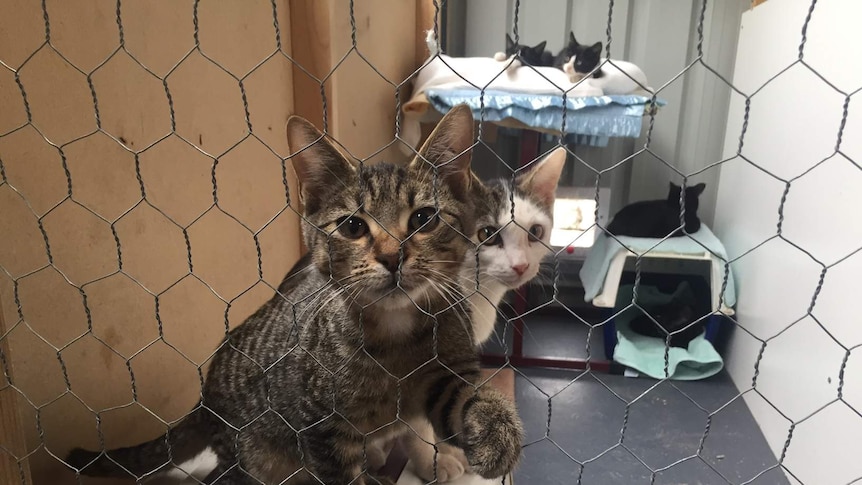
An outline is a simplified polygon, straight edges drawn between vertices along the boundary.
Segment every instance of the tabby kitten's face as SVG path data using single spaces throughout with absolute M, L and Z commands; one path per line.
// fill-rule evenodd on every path
M 557 185 L 566 159 L 566 149 L 558 148 L 524 173 L 515 178 L 514 185 L 509 180 L 500 180 L 490 183 L 488 189 L 490 194 L 485 200 L 485 205 L 478 208 L 477 231 L 476 237 L 479 242 L 479 271 L 486 274 L 496 281 L 511 289 L 519 287 L 538 275 L 542 258 L 549 254 L 550 235 L 553 224 L 553 207 Z M 514 201 L 514 218 L 512 211 Z
M 309 147 L 294 156 L 293 161 L 300 183 L 306 223 L 304 235 L 315 265 L 331 277 L 361 304 L 380 303 L 389 310 L 423 302 L 431 287 L 431 281 L 456 277 L 465 252 L 471 243 L 466 235 L 474 233 L 473 207 L 469 195 L 473 179 L 469 168 L 473 123 L 472 115 L 467 107 L 455 107 L 439 124 L 415 159 L 406 167 L 385 163 L 358 165 L 348 160 L 308 122 L 292 122 L 288 127 L 290 147 Z

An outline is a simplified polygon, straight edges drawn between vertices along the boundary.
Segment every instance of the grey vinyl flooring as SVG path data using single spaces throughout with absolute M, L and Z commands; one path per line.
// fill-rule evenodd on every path
M 589 372 L 520 367 L 516 369 L 516 401 L 525 426 L 526 440 L 521 463 L 514 476 L 515 485 L 550 484 L 615 484 L 717 484 L 749 482 L 755 484 L 788 484 L 787 479 L 776 466 L 777 461 L 730 377 L 724 371 L 706 380 L 687 382 L 677 381 L 660 383 L 650 378 L 634 378 L 594 371 Z M 524 338 L 524 355 L 564 358 L 585 358 L 587 353 L 588 326 L 559 311 L 539 311 L 527 317 Z M 498 354 L 503 348 L 504 325 L 499 324 L 497 334 L 486 346 L 485 351 Z M 590 335 L 592 359 L 604 360 L 601 333 Z M 510 349 L 512 331 L 509 327 L 504 340 Z

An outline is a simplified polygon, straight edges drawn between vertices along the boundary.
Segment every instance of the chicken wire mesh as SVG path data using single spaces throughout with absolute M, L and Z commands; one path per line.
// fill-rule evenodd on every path
M 220 339 L 275 290 L 293 256 L 280 253 L 290 243 L 298 256 L 298 239 L 290 237 L 300 218 L 288 165 L 293 154 L 280 138 L 279 110 L 270 111 L 261 72 L 285 63 L 320 92 L 297 93 L 297 97 L 320 98 L 323 132 L 328 132 L 333 101 L 327 95 L 328 82 L 349 57 L 357 57 L 389 86 L 396 106 L 392 140 L 366 157 L 354 156 L 363 163 L 394 146 L 410 145 L 402 138 L 402 99 L 421 67 L 404 80 L 389 80 L 358 40 L 354 1 L 348 4 L 349 49 L 319 78 L 294 58 L 285 33 L 287 3 L 272 1 L 268 6 L 272 31 L 248 33 L 261 41 L 259 55 L 251 62 L 224 55 L 217 40 L 212 54 L 201 39 L 207 20 L 229 25 L 237 22 L 204 15 L 202 3 L 195 0 L 181 19 L 147 18 L 143 22 L 176 22 L 181 36 L 189 37 L 168 61 L 136 48 L 127 26 L 133 17 L 148 12 L 133 2 L 115 2 L 115 41 L 108 51 L 69 56 L 65 48 L 75 35 L 58 22 L 71 7 L 43 0 L 35 18 L 21 24 L 23 55 L 1 58 L 5 114 L 0 136 L 0 187 L 4 214 L 18 214 L 3 236 L 18 248 L 3 255 L 5 328 L 0 340 L 4 403 L 18 402 L 25 424 L 25 446 L 10 431 L 0 447 L 19 482 L 28 483 L 31 465 L 60 467 L 70 479 L 85 483 L 87 479 L 63 463 L 64 453 L 81 438 L 103 450 L 116 446 L 125 432 L 116 425 L 141 421 L 140 436 L 184 418 L 192 401 L 170 402 L 171 393 L 197 398 L 207 363 Z M 703 246 L 723 263 L 722 296 L 734 262 L 776 238 L 798 249 L 822 269 L 805 314 L 771 337 L 758 336 L 726 314 L 735 327 L 760 343 L 750 386 L 718 405 L 704 405 L 671 378 L 659 379 L 633 396 L 621 391 L 594 368 L 599 360 L 590 341 L 613 317 L 596 322 L 567 307 L 570 321 L 588 326 L 584 367 L 562 385 L 549 386 L 508 359 L 499 368 L 514 370 L 521 384 L 536 390 L 547 402 L 547 415 L 528 421 L 524 451 L 536 446 L 569 465 L 560 483 L 585 483 L 592 463 L 622 453 L 642 466 L 647 483 L 661 482 L 663 472 L 694 462 L 709 468 L 716 483 L 752 483 L 778 470 L 802 482 L 784 462 L 797 426 L 831 406 L 847 406 L 856 418 L 862 416 L 844 397 L 845 369 L 855 346 L 844 344 L 812 313 L 828 272 L 856 252 L 828 265 L 782 234 L 785 202 L 792 185 L 828 159 L 839 155 L 859 167 L 841 148 L 853 92 L 844 92 L 805 61 L 808 25 L 818 9 L 814 0 L 802 25 L 797 60 L 753 91 L 745 93 L 704 60 L 704 28 L 708 2 L 698 3 L 696 51 L 684 68 L 653 91 L 653 104 L 665 89 L 694 68 L 704 69 L 744 100 L 744 118 L 735 155 L 691 173 L 683 173 L 651 146 L 653 130 L 662 115 L 648 110 L 644 145 L 608 169 L 595 169 L 558 139 L 572 160 L 593 170 L 596 207 L 602 176 L 646 153 L 684 180 L 737 159 L 783 184 L 775 233 L 730 261 Z M 804 67 L 845 99 L 833 153 L 794 178 L 781 177 L 744 155 L 752 98 L 794 66 Z M 800 420 L 789 417 L 758 388 L 758 377 L 768 342 L 808 317 L 844 351 L 834 398 Z M 718 415 L 753 392 L 787 422 L 787 434 L 775 463 L 766 464 L 753 476 L 737 478 L 703 452 Z M 681 405 L 695 407 L 704 419 L 695 448 L 660 466 L 643 458 L 644 450 L 631 446 L 630 412 L 664 385 L 673 389 Z M 588 456 L 559 444 L 554 405 L 567 390 L 586 379 L 600 386 L 622 407 L 619 426 L 608 446 Z M 560 301 L 558 285 L 564 248 L 549 248 L 548 266 L 553 295 L 538 308 L 505 315 L 505 335 L 526 314 Z M 484 86 L 473 86 L 481 91 L 475 147 L 485 147 L 514 178 L 523 168 L 486 141 Z M 99 179 L 98 155 L 106 154 L 126 165 L 122 191 Z M 216 141 L 192 136 L 195 117 L 217 117 L 234 130 L 216 132 Z M 196 97 L 195 72 L 219 78 L 223 91 Z M 167 126 L 131 118 L 156 101 Z M 614 53 L 614 0 L 608 1 L 605 52 Z M 247 208 L 243 199 L 249 191 L 266 192 L 266 212 Z M 637 303 L 643 257 L 636 257 L 633 300 L 625 307 L 648 312 Z M 61 436 L 64 422 L 87 422 L 86 436 Z M 88 103 L 62 104 L 63 89 L 87 94 Z M 230 110 L 206 109 L 221 93 L 231 93 Z M 518 43 L 521 2 L 515 0 L 512 33 Z M 58 333 L 45 323 L 60 315 L 70 320 Z M 183 303 L 209 298 L 203 315 Z M 74 255 L 84 247 L 99 256 L 79 263 Z M 163 158 L 191 160 L 183 166 L 157 166 Z M 128 92 L 106 79 L 109 72 L 128 82 Z M 440 37 L 439 4 L 434 1 L 433 31 Z M 57 127 L 71 120 L 92 128 L 72 130 Z M 722 313 L 719 304 L 689 326 Z M 664 373 L 669 375 L 670 334 L 664 352 Z M 101 96 L 124 100 L 125 107 L 100 102 Z M 167 259 L 177 269 L 165 270 L 152 260 Z M 195 322 L 192 328 L 177 330 L 178 321 Z M 30 72 L 55 73 L 56 79 L 45 79 Z M 127 325 L 123 329 L 106 324 L 115 318 Z M 204 194 L 197 187 L 202 179 L 210 185 Z M 266 180 L 266 187 L 252 186 L 251 180 Z M 180 374 L 175 384 L 161 376 Z M 41 374 L 28 371 L 28 366 L 42 367 Z M 43 381 L 44 389 L 23 378 Z M 566 133 L 564 102 L 561 132 Z M 21 159 L 33 160 L 25 171 Z M 128 393 L 111 396 L 125 386 Z M 241 251 L 241 260 L 228 256 Z M 275 84 L 286 79 L 274 74 Z

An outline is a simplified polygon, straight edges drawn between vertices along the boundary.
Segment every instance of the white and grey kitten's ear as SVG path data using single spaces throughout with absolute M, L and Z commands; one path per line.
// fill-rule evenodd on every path
M 472 173 L 470 169 L 474 128 L 474 120 L 470 108 L 465 104 L 459 104 L 450 110 L 437 125 L 411 163 L 409 169 L 434 171 L 435 167 L 438 173 L 458 197 L 467 198 L 472 181 Z
M 311 194 L 317 193 L 320 187 L 337 185 L 336 180 L 344 183 L 353 177 L 357 169 L 313 124 L 299 116 L 291 116 L 288 121 L 286 130 L 289 148 L 293 154 L 291 160 L 301 188 L 301 193 L 304 200 Z
M 538 162 L 528 171 L 516 177 L 515 182 L 518 189 L 522 192 L 530 195 L 542 203 L 546 209 L 552 210 L 555 199 L 555 194 L 560 177 L 565 164 L 567 152 L 564 147 L 559 147 Z

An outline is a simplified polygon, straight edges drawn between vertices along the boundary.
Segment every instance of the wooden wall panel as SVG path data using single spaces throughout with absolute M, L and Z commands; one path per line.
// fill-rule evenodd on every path
M 20 483 L 23 475 L 23 480 L 26 485 L 31 483 L 30 471 L 28 466 L 20 467 L 18 460 L 26 455 L 25 436 L 21 420 L 19 397 L 18 393 L 12 386 L 11 380 L 7 379 L 6 372 L 9 372 L 9 377 L 14 378 L 11 374 L 11 369 L 0 368 L 0 373 L 4 373 L 0 380 L 0 442 L 6 451 L 0 451 L 0 483 L 7 484 Z M 11 321 L 12 325 L 7 326 L 4 317 L 2 301 L 0 301 L 0 335 L 4 335 L 17 321 L 17 319 Z M 0 352 L 5 357 L 10 355 L 8 342 L 0 339 Z M 26 461 L 22 463 L 26 465 Z
M 127 54 L 120 51 L 92 74 L 103 133 L 96 133 L 96 115 L 87 80 L 52 49 L 45 47 L 20 70 L 35 125 L 0 138 L 0 156 L 8 183 L 0 187 L 0 297 L 6 322 L 17 322 L 16 291 L 26 319 L 1 338 L 23 397 L 4 391 L 3 447 L 33 453 L 27 461 L 35 483 L 74 483 L 74 477 L 51 454 L 62 456 L 73 446 L 98 446 L 95 411 L 100 411 L 101 429 L 108 447 L 131 445 L 164 432 L 164 422 L 178 419 L 194 404 L 200 391 L 198 372 L 228 327 L 235 326 L 262 303 L 302 251 L 297 217 L 287 209 L 281 159 L 291 153 L 284 137 L 285 121 L 295 111 L 322 127 L 323 109 L 319 83 L 296 65 L 322 80 L 352 47 L 348 3 L 336 1 L 281 0 L 276 3 L 283 52 L 278 54 L 271 2 L 238 0 L 200 4 L 198 15 L 200 50 L 196 51 L 192 0 L 165 3 L 125 0 L 121 10 Z M 394 139 L 396 88 L 416 67 L 417 21 L 427 21 L 427 4 L 378 0 L 356 3 L 356 48 L 326 81 L 330 133 L 360 159 L 401 158 L 396 146 L 379 151 Z M 47 2 L 54 44 L 65 57 L 85 71 L 97 67 L 119 44 L 114 2 L 101 1 L 77 9 L 56 0 Z M 16 69 L 44 40 L 44 24 L 38 2 L 13 2 L 0 5 L 0 59 Z M 0 69 L 0 133 L 26 123 L 26 114 L 12 72 Z M 8 400 L 17 400 L 22 427 L 18 436 L 6 410 Z M 167 76 L 177 133 L 172 134 L 171 109 L 160 78 Z M 263 282 L 259 280 L 255 233 L 261 246 Z M 73 181 L 70 200 L 63 160 Z M 288 166 L 289 189 L 295 194 L 295 180 Z M 37 223 L 41 221 L 48 239 L 47 246 Z M 62 147 L 62 154 L 41 136 Z
M 165 428 L 148 410 L 167 422 L 179 418 L 194 405 L 200 390 L 197 366 L 204 363 L 229 326 L 235 326 L 266 300 L 300 253 L 298 219 L 288 208 L 282 177 L 282 158 L 289 155 L 283 127 L 294 108 L 293 65 L 281 54 L 259 64 L 277 49 L 272 6 L 267 0 L 238 0 L 202 3 L 198 12 L 200 49 L 174 67 L 194 45 L 193 1 L 157 2 L 125 0 L 121 8 L 127 50 L 159 77 L 168 74 L 177 134 L 161 139 L 171 132 L 171 110 L 161 82 L 120 51 L 92 75 L 103 131 L 74 141 L 96 129 L 95 111 L 86 78 L 48 47 L 37 53 L 20 72 L 36 125 L 51 142 L 60 145 L 73 183 L 70 200 L 61 155 L 31 126 L 0 138 L 0 157 L 8 183 L 0 186 L 0 316 L 7 324 L 18 322 L 13 280 L 26 318 L 0 340 L 24 397 L 17 398 L 23 432 L 16 431 L 9 401 L 16 400 L 8 387 L 0 387 L 3 431 L 0 446 L 33 453 L 28 462 L 35 484 L 75 483 L 75 477 L 47 452 L 62 456 L 73 446 L 98 447 L 95 411 L 117 408 L 101 414 L 102 429 L 108 447 L 131 445 L 163 433 Z M 119 46 L 115 2 L 105 1 L 72 7 L 60 1 L 46 2 L 56 48 L 78 67 L 89 71 Z M 16 69 L 45 32 L 38 2 L 0 6 L 0 59 Z M 20 93 L 4 67 L 0 91 L 0 133 L 26 122 Z M 287 0 L 276 1 L 284 53 L 291 53 L 290 14 Z M 44 241 L 36 220 L 41 216 L 54 261 L 49 267 Z M 18 471 L 3 467 L 0 483 L 18 483 Z M 246 108 L 238 79 L 242 79 L 252 131 L 262 142 L 247 136 Z M 259 280 L 255 232 L 261 248 L 263 281 Z M 190 267 L 183 227 L 187 227 L 193 276 Z M 142 203 L 136 163 L 147 199 Z M 129 358 L 138 398 L 133 399 Z M 296 192 L 292 172 L 288 170 L 290 190 Z M 165 341 L 158 340 L 160 323 Z
M 417 6 L 415 2 L 394 2 L 383 0 L 370 0 L 355 3 L 356 49 L 353 48 L 349 3 L 340 1 L 292 0 L 294 52 L 295 61 L 319 80 L 323 80 L 327 99 L 327 117 L 329 134 L 354 157 L 374 161 L 383 159 L 398 160 L 403 157 L 395 146 L 380 150 L 395 139 L 396 89 L 415 69 L 416 16 Z M 322 128 L 323 113 L 319 82 L 305 74 L 298 65 L 293 70 L 297 86 L 297 112 Z M 403 96 L 409 95 L 409 87 L 405 86 Z M 408 19 L 412 21 L 395 21 L 391 19 Z
M 355 156 L 364 159 L 393 161 L 404 158 L 397 146 L 391 146 L 383 152 L 378 151 L 395 139 L 396 91 L 394 86 L 403 82 L 414 70 L 414 54 L 416 6 L 414 2 L 392 2 L 388 0 L 366 0 L 355 4 L 356 34 L 356 51 L 352 52 L 337 69 L 332 81 L 334 112 L 332 122 L 333 133 L 337 140 Z M 333 64 L 351 49 L 351 31 L 348 3 L 337 0 L 332 0 L 331 49 Z M 406 21 L 396 21 L 392 19 L 409 19 Z
M 322 129 L 323 125 L 323 98 L 320 92 L 321 87 L 320 83 L 330 71 L 333 65 L 330 50 L 330 3 L 326 1 L 300 0 L 290 0 L 291 19 L 290 30 L 291 39 L 295 48 L 292 53 L 292 58 L 295 62 L 293 69 L 295 91 L 302 94 L 295 97 L 296 114 L 304 117 Z M 331 100 L 332 96 L 331 83 L 324 84 L 327 100 Z M 331 119 L 332 107 L 329 102 L 327 117 Z

